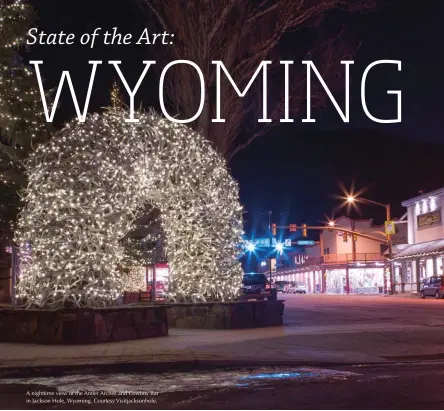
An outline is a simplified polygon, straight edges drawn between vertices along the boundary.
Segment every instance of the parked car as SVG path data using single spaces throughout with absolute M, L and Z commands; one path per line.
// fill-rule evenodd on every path
M 277 288 L 272 286 L 267 278 L 265 274 L 254 273 L 252 274 L 245 274 L 243 277 L 242 286 L 242 290 L 241 300 L 263 300 L 266 298 L 270 301 L 277 301 Z
M 284 293 L 285 286 L 290 283 L 287 281 L 276 281 L 275 284 L 278 294 L 279 292 Z
M 307 293 L 307 289 L 304 283 L 300 283 L 292 282 L 287 285 L 286 285 L 284 289 L 284 293 L 293 294 L 305 294 Z
M 296 293 L 301 294 L 306 294 L 307 292 L 307 287 L 305 283 L 297 283 L 296 289 Z
M 437 299 L 444 298 L 444 275 L 439 276 L 433 276 L 428 278 L 423 281 L 420 290 L 420 297 L 424 299 L 429 296 L 437 298 Z
M 283 292 L 287 294 L 292 292 L 290 291 L 297 285 L 293 282 L 289 282 L 284 286 L 284 290 Z

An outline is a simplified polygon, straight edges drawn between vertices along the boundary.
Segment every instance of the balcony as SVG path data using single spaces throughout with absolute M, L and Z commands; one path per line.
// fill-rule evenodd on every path
M 383 255 L 381 255 L 378 253 L 358 253 L 354 254 L 351 253 L 347 254 L 329 254 L 322 256 L 314 257 L 307 257 L 301 260 L 299 264 L 296 264 L 296 268 L 301 267 L 329 264 L 344 264 L 351 263 L 382 262 L 385 260 Z
M 378 253 L 358 253 L 354 254 L 350 253 L 348 254 L 329 254 L 322 257 L 324 264 L 343 264 L 353 262 L 366 262 L 383 261 L 385 260 L 384 256 Z

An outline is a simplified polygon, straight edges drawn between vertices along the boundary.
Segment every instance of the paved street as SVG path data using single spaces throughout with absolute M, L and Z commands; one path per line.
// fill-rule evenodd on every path
M 429 299 L 423 300 L 417 297 L 409 296 L 384 296 L 290 295 L 282 295 L 286 302 L 285 327 L 290 334 L 293 329 L 298 329 L 298 343 L 306 341 L 308 333 L 312 337 L 318 333 L 326 336 L 315 344 L 321 347 L 333 349 L 339 351 L 352 348 L 360 352 L 379 356 L 388 360 L 400 359 L 427 358 L 433 359 L 444 358 L 444 351 L 441 344 L 444 339 L 444 300 Z
M 138 391 L 148 392 L 144 399 L 152 402 L 124 404 L 127 409 L 187 409 L 298 408 L 302 409 L 345 408 L 363 409 L 382 408 L 410 408 L 442 409 L 444 405 L 444 300 L 423 300 L 411 297 L 300 295 L 284 295 L 286 302 L 284 327 L 249 330 L 172 330 L 169 337 L 145 340 L 83 346 L 42 346 L 22 344 L 0 344 L 3 359 L 0 371 L 0 397 L 9 408 L 65 409 L 69 408 L 122 409 L 122 403 L 104 402 L 118 397 L 107 394 L 84 394 L 85 390 L 97 392 Z M 52 393 L 56 401 L 62 401 L 60 392 L 65 392 L 64 403 L 25 403 L 33 391 Z M 79 402 L 68 403 L 68 397 Z
M 346 296 L 332 295 L 294 295 L 280 294 L 278 298 L 285 299 L 285 324 L 292 327 L 297 326 L 313 326 L 320 330 L 338 326 L 341 330 L 345 326 L 352 324 L 357 325 L 361 328 L 365 325 L 369 331 L 373 328 L 398 329 L 401 325 L 406 328 L 416 327 L 435 327 L 444 325 L 444 300 L 438 300 L 431 298 L 423 300 L 415 296 L 358 296 L 350 295 Z
M 0 343 L 0 352 L 4 353 L 1 367 L 89 366 L 98 365 L 105 367 L 121 366 L 133 367 L 150 365 L 176 368 L 182 366 L 238 364 L 341 364 L 374 363 L 389 361 L 444 358 L 444 300 L 423 299 L 408 297 L 302 295 L 284 295 L 286 302 L 284 327 L 247 330 L 185 330 L 171 329 L 168 337 L 143 340 L 81 346 L 49 346 L 22 344 Z
M 148 372 L 135 374 L 75 375 L 65 377 L 13 379 L 0 380 L 0 408 L 13 409 L 444 409 L 444 378 L 443 363 L 435 364 L 420 363 L 412 365 L 401 364 L 364 367 L 334 367 L 329 368 L 297 367 L 224 369 L 211 371 L 175 372 L 152 374 Z

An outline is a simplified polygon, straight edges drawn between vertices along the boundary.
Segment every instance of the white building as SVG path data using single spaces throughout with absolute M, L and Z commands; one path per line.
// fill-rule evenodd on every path
M 398 247 L 394 256 L 394 260 L 396 267 L 396 275 L 402 286 L 400 292 L 411 291 L 418 291 L 422 280 L 433 275 L 443 274 L 444 256 L 444 225 L 442 211 L 444 200 L 444 188 L 421 195 L 403 202 L 402 205 L 407 208 L 408 226 L 408 245 Z
M 359 236 L 353 236 L 339 230 L 323 230 L 320 235 L 320 241 L 317 245 L 305 248 L 304 255 L 293 255 L 293 267 L 277 272 L 277 279 L 305 283 L 309 292 L 322 292 L 336 294 L 353 293 L 376 294 L 385 292 L 389 286 L 389 265 L 384 256 L 387 247 L 383 226 L 374 226 L 371 220 L 353 220 L 344 216 L 335 220 L 335 227 L 368 235 L 380 241 Z M 398 233 L 392 237 L 394 244 L 407 242 L 406 225 L 397 225 Z

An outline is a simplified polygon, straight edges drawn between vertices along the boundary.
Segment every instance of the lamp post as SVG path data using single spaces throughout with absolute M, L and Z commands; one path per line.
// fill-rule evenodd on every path
M 358 197 L 360 198 L 354 197 L 356 196 L 349 195 L 346 201 L 351 204 L 358 202 L 371 204 L 383 207 L 386 209 L 386 221 L 391 221 L 391 211 L 390 204 L 385 204 L 364 198 Z M 390 285 L 390 294 L 393 294 L 394 283 L 393 272 L 393 268 L 391 260 L 392 258 L 392 243 L 391 234 L 386 233 L 386 237 L 387 241 L 390 265 L 390 279 L 389 277 Z M 386 293 L 387 291 L 386 281 L 384 281 L 384 287 Z
M 270 210 L 269 213 L 269 224 L 270 242 L 270 247 L 272 247 L 272 242 L 273 236 L 271 224 L 272 212 L 272 210 Z M 270 272 L 269 270 L 270 285 L 271 287 L 272 279 L 272 257 L 270 254 L 269 259 L 269 266 Z

